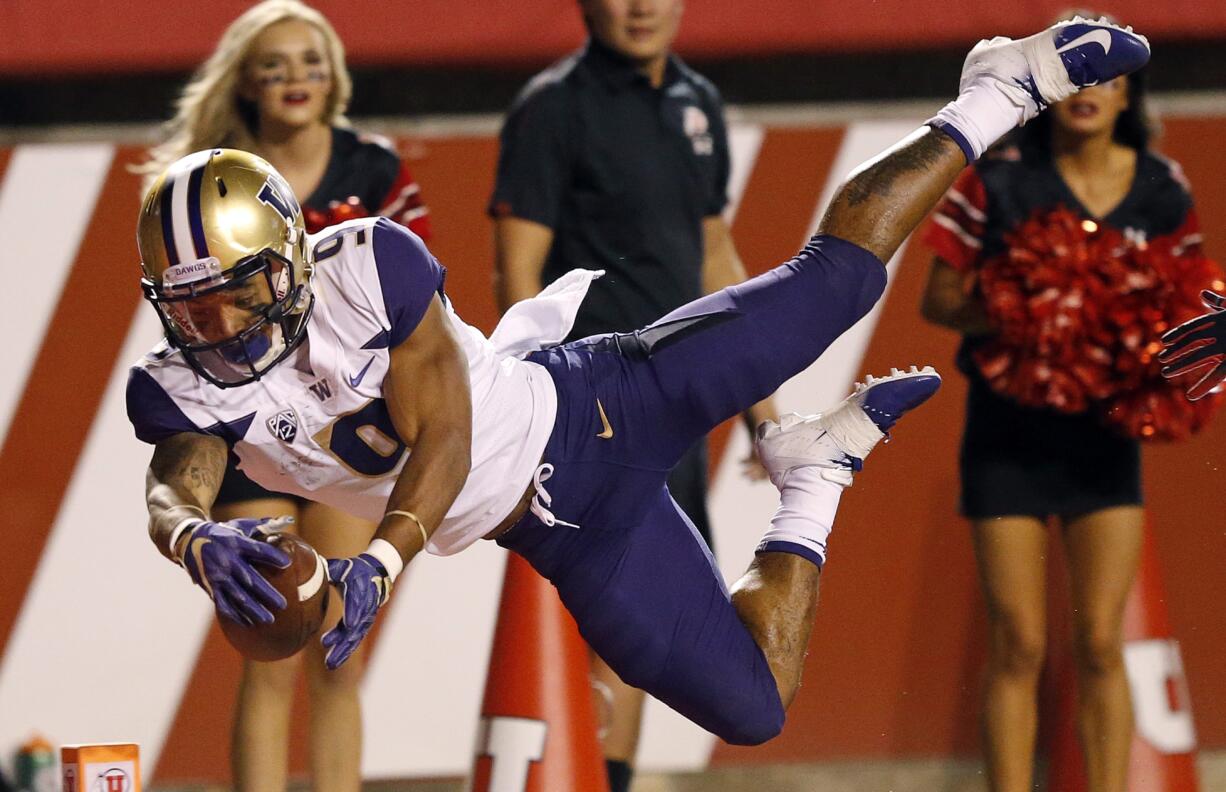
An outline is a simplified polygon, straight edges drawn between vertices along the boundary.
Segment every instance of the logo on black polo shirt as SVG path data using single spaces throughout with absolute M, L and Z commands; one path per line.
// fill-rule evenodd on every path
M 288 444 L 292 443 L 296 436 L 298 428 L 298 420 L 295 413 L 292 409 L 286 409 L 267 419 L 266 424 L 270 433 L 275 437 Z
M 696 106 L 688 105 L 683 108 L 683 128 L 686 135 L 690 138 L 695 155 L 706 156 L 712 154 L 714 149 L 713 139 L 709 131 L 709 120 L 705 112 Z

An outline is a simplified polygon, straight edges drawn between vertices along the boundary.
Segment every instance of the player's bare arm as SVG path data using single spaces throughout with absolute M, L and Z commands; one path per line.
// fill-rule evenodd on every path
M 226 443 L 219 438 L 205 434 L 180 433 L 157 443 L 146 477 L 146 499 L 150 517 L 149 528 L 150 537 L 163 555 L 172 560 L 182 557 L 180 552 L 187 539 L 186 532 L 178 538 L 178 549 L 169 545 L 172 530 L 184 520 L 195 517 L 206 519 L 221 484 L 227 457 Z
M 495 290 L 499 311 L 504 313 L 512 304 L 536 295 L 540 290 L 541 274 L 554 238 L 553 230 L 547 226 L 531 221 L 511 216 L 496 219 L 494 231 L 495 253 Z
M 375 535 L 396 547 L 405 563 L 423 548 L 423 532 L 414 519 L 393 512 L 407 512 L 415 516 L 427 535 L 436 529 L 462 489 L 471 467 L 472 409 L 467 363 L 437 294 L 414 332 L 390 353 L 390 369 L 384 383 L 384 394 L 394 427 L 411 452 L 388 499 L 387 512 Z
M 328 560 L 329 578 L 339 587 L 344 607 L 341 623 L 322 637 L 328 668 L 337 668 L 350 657 L 371 627 L 379 608 L 388 600 L 394 581 L 407 563 L 423 549 L 459 494 L 471 470 L 472 410 L 467 360 L 458 343 L 439 297 L 435 295 L 414 331 L 390 353 L 389 370 L 384 381 L 384 396 L 394 428 L 411 452 L 392 489 L 383 518 L 367 551 L 353 558 Z
M 286 601 L 257 571 L 256 564 L 284 567 L 290 562 L 284 551 L 262 541 L 270 525 L 268 520 L 238 520 L 227 523 L 211 522 L 208 512 L 220 487 L 227 458 L 227 445 L 219 438 L 197 433 L 179 433 L 157 443 L 147 475 L 147 504 L 150 514 L 149 533 L 161 554 L 185 567 L 192 580 L 207 592 L 222 616 L 238 624 L 272 623 L 272 610 L 285 608 Z

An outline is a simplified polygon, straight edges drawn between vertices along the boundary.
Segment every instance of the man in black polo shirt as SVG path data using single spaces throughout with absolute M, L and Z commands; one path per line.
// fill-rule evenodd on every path
M 580 310 L 570 338 L 639 329 L 698 297 L 747 278 L 723 217 L 730 166 L 727 133 L 721 99 L 715 87 L 669 52 L 681 18 L 682 0 L 626 3 L 622 0 L 579 0 L 591 38 L 585 47 L 536 76 L 516 100 L 502 130 L 497 180 L 489 210 L 495 221 L 499 308 L 530 297 L 574 267 L 605 270 L 605 276 L 594 282 Z M 612 691 L 612 718 L 604 740 L 613 792 L 628 785 L 628 767 L 637 745 L 642 696 L 597 662 L 594 676 Z M 706 504 L 706 447 L 701 442 L 679 463 L 668 480 L 671 493 L 710 545 Z M 750 430 L 774 412 L 766 401 L 745 415 Z

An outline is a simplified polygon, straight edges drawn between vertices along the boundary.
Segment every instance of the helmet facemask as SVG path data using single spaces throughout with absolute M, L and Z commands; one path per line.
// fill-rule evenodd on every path
M 295 282 L 295 268 L 287 257 L 267 249 L 242 261 L 226 272 L 221 274 L 214 258 L 167 271 L 160 286 L 142 278 L 143 295 L 156 307 L 170 344 L 183 353 L 187 362 L 205 379 L 222 388 L 244 385 L 257 380 L 287 356 L 303 338 L 312 305 L 306 284 Z

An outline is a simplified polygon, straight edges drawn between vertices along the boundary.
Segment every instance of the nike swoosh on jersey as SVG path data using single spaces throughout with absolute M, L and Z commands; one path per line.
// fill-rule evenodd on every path
M 356 376 L 352 375 L 348 375 L 348 381 L 351 387 L 356 388 L 360 385 L 375 358 L 373 355 L 364 367 L 360 370 Z
M 1104 54 L 1109 53 L 1112 41 L 1110 33 L 1105 30 L 1094 30 L 1088 32 L 1069 42 L 1063 46 L 1057 49 L 1057 53 L 1062 53 L 1076 48 L 1086 44 L 1094 43 L 1098 44 L 1103 48 Z
M 595 435 L 601 439 L 610 439 L 614 436 L 614 432 L 601 403 L 598 398 L 596 402 L 598 409 L 599 416 L 603 426 L 603 431 Z

